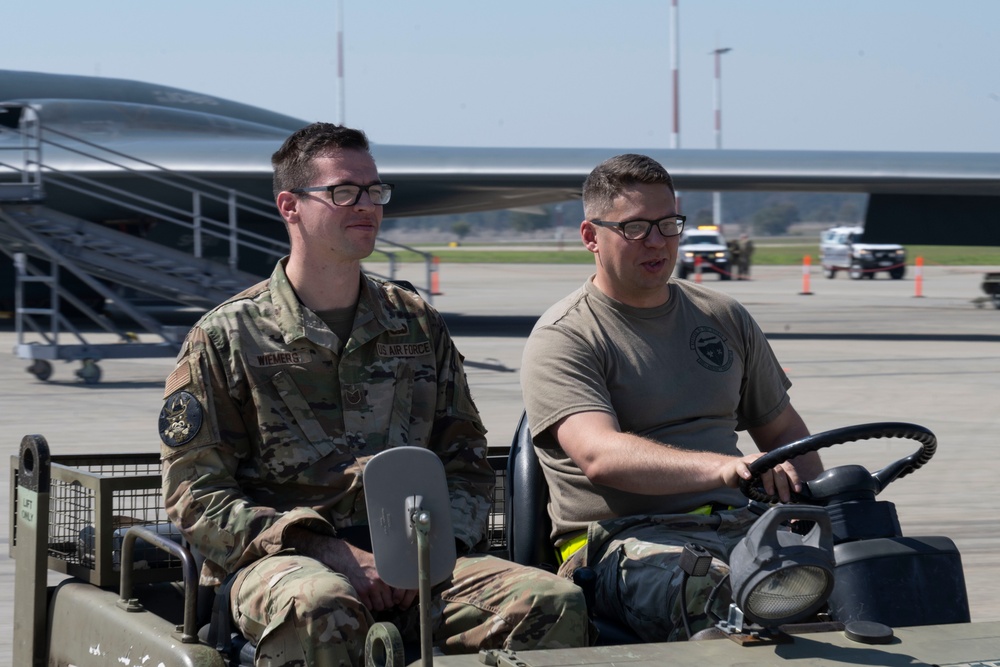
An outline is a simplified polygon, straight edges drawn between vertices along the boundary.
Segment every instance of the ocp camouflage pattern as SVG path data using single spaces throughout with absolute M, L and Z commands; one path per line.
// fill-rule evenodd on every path
M 233 615 L 256 644 L 258 661 L 277 666 L 304 664 L 314 666 L 364 664 L 363 649 L 368 629 L 376 620 L 396 625 L 406 643 L 420 644 L 419 606 L 415 604 L 405 611 L 390 610 L 373 614 L 360 604 L 346 578 L 334 573 L 315 560 L 293 554 L 269 557 L 241 571 L 238 580 L 239 597 L 233 600 Z M 590 629 L 584 598 L 576 586 L 538 568 L 525 567 L 490 556 L 476 555 L 458 558 L 452 577 L 433 588 L 430 615 L 433 643 L 446 653 L 464 653 L 487 649 L 519 650 L 568 648 L 586 645 Z M 282 610 L 280 618 L 273 618 L 275 609 Z M 282 586 L 271 584 L 280 578 Z
M 281 550 L 283 528 L 297 523 L 320 533 L 335 534 L 335 529 L 367 523 L 361 474 L 368 459 L 387 448 L 406 445 L 429 448 L 443 460 L 448 480 L 455 538 L 470 549 L 484 538 L 495 476 L 486 458 L 485 429 L 471 398 L 460 356 L 439 313 L 414 294 L 390 283 L 362 275 L 361 294 L 350 339 L 343 343 L 313 312 L 299 304 L 285 274 L 282 260 L 269 279 L 233 297 L 205 315 L 188 334 L 166 387 L 161 425 L 164 496 L 169 516 L 206 559 L 201 583 L 213 586 L 244 564 Z M 174 400 L 182 391 L 194 397 L 193 403 Z M 192 418 L 196 407 L 201 409 L 200 424 Z
M 714 588 L 720 587 L 712 601 L 711 612 L 721 618 L 725 618 L 731 598 L 731 591 L 726 578 L 729 573 L 728 563 L 733 550 L 756 520 L 757 515 L 746 506 L 709 515 L 693 514 L 638 515 L 593 522 L 588 529 L 586 546 L 563 563 L 559 571 L 562 576 L 571 577 L 573 571 L 582 566 L 589 566 L 596 575 L 594 611 L 600 616 L 614 619 L 633 630 L 644 642 L 661 642 L 687 639 L 681 613 L 686 608 L 693 634 L 715 624 L 715 619 L 706 613 L 706 605 Z M 714 559 L 706 576 L 689 578 L 686 601 L 681 594 L 683 572 L 679 566 L 680 557 L 687 542 L 705 547 Z

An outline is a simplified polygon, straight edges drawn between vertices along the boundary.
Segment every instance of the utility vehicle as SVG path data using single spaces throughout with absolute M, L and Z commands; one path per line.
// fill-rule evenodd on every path
M 1000 623 L 971 623 L 961 557 L 949 537 L 904 537 L 893 503 L 875 499 L 888 484 L 928 464 L 938 445 L 932 432 L 915 424 L 878 422 L 817 434 L 773 451 L 753 463 L 754 479 L 741 487 L 762 515 L 731 559 L 729 615 L 684 642 L 641 645 L 630 631 L 598 617 L 593 620 L 601 632 L 596 646 L 574 649 L 514 652 L 490 650 L 475 655 L 433 656 L 427 646 L 403 648 L 392 628 L 378 625 L 368 637 L 368 665 L 399 665 L 416 660 L 454 666 L 661 665 L 1000 665 Z M 16 559 L 14 665 L 143 667 L 252 665 L 253 647 L 211 619 L 212 590 L 199 589 L 196 558 L 165 519 L 161 497 L 158 454 L 53 456 L 43 436 L 24 436 L 18 455 L 11 457 L 11 555 Z M 545 486 L 523 417 L 509 451 L 491 457 L 498 481 L 489 534 L 491 552 L 544 568 L 551 558 L 545 515 Z M 808 484 L 792 504 L 778 505 L 763 493 L 759 476 L 770 467 L 808 451 L 869 438 L 910 439 L 919 449 L 873 473 L 858 465 L 833 467 Z M 402 483 L 431 484 L 432 474 L 415 474 L 403 458 L 385 457 L 416 448 L 395 448 L 373 458 L 366 469 L 366 494 L 397 493 Z M 428 560 L 418 537 L 417 564 L 391 543 L 395 536 L 375 536 L 376 566 L 395 572 L 440 570 L 441 548 Z M 404 491 L 410 520 L 437 492 L 422 487 Z M 704 553 L 691 544 L 685 579 L 704 574 Z M 380 456 L 390 477 L 367 478 Z M 51 570 L 68 577 L 56 586 L 46 585 Z M 398 503 L 369 496 L 369 512 L 380 503 Z M 585 568 L 577 580 L 590 595 Z M 414 544 L 412 531 L 399 539 Z

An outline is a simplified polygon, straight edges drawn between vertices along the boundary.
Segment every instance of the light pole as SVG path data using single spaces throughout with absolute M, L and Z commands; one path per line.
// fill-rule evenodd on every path
M 672 84 L 672 126 L 670 147 L 675 149 L 680 147 L 679 122 L 679 31 L 678 0 L 671 0 L 670 24 L 671 28 L 671 62 Z
M 708 54 L 714 56 L 714 116 L 716 149 L 722 149 L 721 118 L 721 56 L 726 53 L 730 52 L 732 48 L 717 48 Z M 721 198 L 721 192 L 717 191 L 713 193 L 713 221 L 715 225 L 721 229 L 722 221 Z
M 671 38 L 672 120 L 670 146 L 673 150 L 680 148 L 679 93 L 679 21 L 678 0 L 671 0 L 670 22 Z M 681 213 L 681 192 L 675 189 L 675 211 Z
M 342 0 L 337 0 L 336 6 L 337 14 L 337 65 L 338 87 L 338 99 L 339 111 L 337 120 L 340 125 L 346 125 L 346 111 L 344 73 L 344 45 L 343 30 L 344 26 L 343 7 Z

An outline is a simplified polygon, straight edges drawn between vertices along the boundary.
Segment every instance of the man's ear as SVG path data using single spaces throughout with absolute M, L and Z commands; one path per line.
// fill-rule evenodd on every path
M 290 192 L 286 191 L 282 191 L 277 195 L 276 202 L 278 211 L 287 223 L 298 222 L 298 206 L 300 201 L 298 197 Z
M 580 230 L 581 237 L 585 247 L 590 251 L 596 254 L 598 251 L 597 234 L 597 228 L 587 220 L 581 221 Z

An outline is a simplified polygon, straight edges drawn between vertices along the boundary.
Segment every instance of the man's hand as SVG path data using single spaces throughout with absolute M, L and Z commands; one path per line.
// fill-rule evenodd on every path
M 407 610 L 417 597 L 417 591 L 391 587 L 378 576 L 373 554 L 356 547 L 344 540 L 319 534 L 293 526 L 286 530 L 284 536 L 284 545 L 295 548 L 298 552 L 320 561 L 332 570 L 346 577 L 357 593 L 360 601 L 371 611 L 376 612 L 392 609 Z
M 335 540 L 346 548 L 346 553 L 342 553 L 335 564 L 327 562 L 328 566 L 346 576 L 358 594 L 361 601 L 368 609 L 374 612 L 383 611 L 395 608 L 405 610 L 409 608 L 417 596 L 417 591 L 391 587 L 378 577 L 373 554 L 367 552 L 341 540 Z
M 802 482 L 797 471 L 791 462 L 785 462 L 761 474 L 761 479 L 765 492 L 771 495 L 777 495 L 781 501 L 786 503 L 790 501 L 792 491 L 801 492 L 802 488 Z M 732 458 L 723 465 L 720 471 L 720 476 L 724 485 L 733 488 L 737 488 L 741 479 L 749 480 L 752 476 L 749 467 L 751 463 L 763 455 L 763 453 L 755 453 L 739 458 Z

